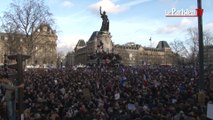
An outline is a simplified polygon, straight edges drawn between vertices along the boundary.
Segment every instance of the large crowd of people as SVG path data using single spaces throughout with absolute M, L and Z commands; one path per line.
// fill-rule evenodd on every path
M 203 101 L 198 99 L 198 79 L 199 77 L 195 69 L 188 67 L 168 67 L 163 66 L 149 67 L 145 66 L 137 67 L 94 67 L 73 69 L 73 67 L 61 69 L 30 69 L 25 72 L 24 85 L 24 115 L 27 120 L 80 120 L 206 120 L 206 108 L 207 103 L 213 100 L 213 95 L 208 86 L 211 73 L 205 75 L 205 96 Z

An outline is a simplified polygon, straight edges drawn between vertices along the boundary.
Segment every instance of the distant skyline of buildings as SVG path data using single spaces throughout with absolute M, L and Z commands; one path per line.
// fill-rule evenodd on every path
M 121 58 L 121 63 L 125 65 L 153 65 L 151 64 L 160 65 L 172 65 L 178 63 L 175 59 L 177 56 L 174 54 L 166 41 L 160 41 L 156 47 L 144 47 L 140 45 L 133 42 L 129 42 L 124 45 L 114 44 L 113 43 L 112 39 L 113 39 L 110 33 L 106 31 L 94 31 L 88 41 L 87 41 L 80 39 L 77 43 L 74 52 L 68 53 L 70 54 L 65 57 L 67 58 L 67 62 L 65 63 L 71 63 L 71 65 L 75 65 L 84 64 L 84 65 L 89 64 L 99 64 L 100 61 L 103 64 L 105 64 L 106 60 L 102 61 L 103 58 L 108 57 L 104 55 L 111 54 L 111 53 L 118 54 Z M 92 61 L 91 56 L 95 57 Z M 102 45 L 102 48 L 100 48 L 100 45 Z

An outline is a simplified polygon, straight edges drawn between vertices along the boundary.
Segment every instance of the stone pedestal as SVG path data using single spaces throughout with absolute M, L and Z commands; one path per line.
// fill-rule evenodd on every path
M 109 32 L 105 31 L 101 31 L 98 33 L 97 40 L 97 45 L 100 46 L 102 41 L 103 45 L 103 49 L 102 47 L 97 48 L 97 51 L 99 48 L 99 51 L 103 51 L 107 53 L 112 53 L 112 46 L 113 48 L 112 43 L 111 37 L 112 37 Z M 100 50 L 101 49 L 103 50 Z

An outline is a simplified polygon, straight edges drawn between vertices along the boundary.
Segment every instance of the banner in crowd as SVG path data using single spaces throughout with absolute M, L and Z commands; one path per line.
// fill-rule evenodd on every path
M 213 104 L 212 103 L 208 103 L 207 108 L 207 118 L 212 119 L 213 119 Z

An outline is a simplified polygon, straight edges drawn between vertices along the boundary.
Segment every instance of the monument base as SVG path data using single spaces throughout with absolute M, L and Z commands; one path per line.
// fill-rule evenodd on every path
M 101 46 L 99 47 L 97 47 L 98 52 L 99 51 L 102 51 L 108 53 L 112 53 L 112 49 L 113 47 L 111 37 L 112 37 L 108 31 L 99 31 L 98 35 L 97 36 L 97 46 Z
M 106 31 L 99 31 L 99 34 L 106 34 L 110 35 L 110 32 Z
M 113 46 L 111 38 L 110 32 L 106 31 L 98 31 L 95 38 L 97 38 L 93 40 L 95 44 L 95 48 L 96 52 L 90 55 L 87 63 L 91 65 L 104 66 L 104 65 L 109 66 L 115 66 L 116 64 L 120 64 L 121 57 L 117 54 L 114 54 L 113 51 Z

